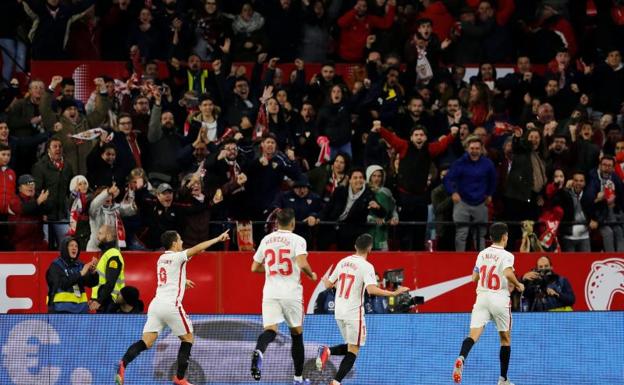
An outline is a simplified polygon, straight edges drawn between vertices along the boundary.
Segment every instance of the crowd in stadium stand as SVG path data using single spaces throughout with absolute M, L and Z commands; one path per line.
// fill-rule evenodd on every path
M 238 224 L 252 221 L 255 240 L 268 230 L 277 208 L 294 207 L 298 222 L 296 231 L 308 240 L 310 249 L 352 249 L 355 237 L 366 230 L 373 234 L 377 250 L 469 250 L 483 247 L 486 222 L 496 219 L 510 222 L 510 250 L 624 251 L 623 209 L 624 147 L 622 109 L 624 98 L 624 67 L 621 56 L 624 7 L 619 1 L 515 0 L 227 0 L 8 0 L 0 3 L 0 45 L 3 57 L 0 134 L 0 250 L 39 250 L 57 246 L 66 235 L 76 237 L 82 250 L 98 250 L 95 233 L 103 223 L 116 227 L 120 246 L 131 250 L 158 249 L 162 231 L 178 230 L 188 246 L 199 242 Z M 102 74 L 94 80 L 95 90 L 86 102 L 74 99 L 75 80 L 55 75 L 48 84 L 36 79 L 20 85 L 28 60 L 114 60 L 127 62 L 128 76 L 121 80 Z M 364 71 L 339 75 L 336 63 L 358 63 Z M 497 77 L 501 62 L 515 70 Z M 478 73 L 468 79 L 465 68 L 477 65 Z M 318 73 L 309 73 L 310 63 L 320 64 Z

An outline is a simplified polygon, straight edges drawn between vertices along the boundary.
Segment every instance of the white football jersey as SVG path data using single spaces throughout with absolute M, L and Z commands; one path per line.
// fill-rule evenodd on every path
M 294 299 L 303 300 L 303 288 L 300 278 L 300 269 L 296 262 L 296 256 L 301 255 L 307 255 L 307 246 L 304 238 L 289 231 L 283 230 L 277 230 L 263 238 L 253 258 L 256 262 L 264 265 L 265 273 L 265 282 L 263 292 L 263 298 L 268 299 Z
M 186 264 L 188 260 L 187 254 L 187 250 L 179 252 L 167 251 L 159 257 L 157 264 L 157 288 L 154 300 L 163 303 L 172 303 L 176 306 L 181 305 L 184 296 L 186 283 Z
M 328 278 L 336 287 L 335 300 L 335 318 L 343 320 L 357 320 L 361 318 L 364 313 L 363 305 L 364 303 L 364 291 L 368 285 L 377 285 L 374 268 L 373 265 L 360 256 L 353 255 L 342 259 Z
M 510 296 L 508 280 L 503 273 L 505 269 L 511 267 L 513 270 L 514 259 L 514 255 L 510 253 L 500 246 L 493 245 L 483 250 L 478 254 L 474 271 L 479 274 L 479 279 L 476 290 L 477 294 L 484 293 L 495 293 L 502 294 L 506 296 Z

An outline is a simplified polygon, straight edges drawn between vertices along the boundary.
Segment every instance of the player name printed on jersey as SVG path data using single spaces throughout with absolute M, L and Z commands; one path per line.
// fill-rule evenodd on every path
M 365 288 L 369 285 L 377 285 L 376 281 L 374 267 L 362 257 L 353 255 L 343 259 L 339 262 L 328 279 L 336 286 L 335 303 L 335 318 L 345 320 L 359 320 L 363 313 L 364 293 Z
M 163 303 L 173 303 L 176 305 L 181 304 L 185 293 L 186 277 L 186 264 L 188 260 L 187 251 L 185 250 L 180 252 L 167 251 L 159 257 L 157 264 L 157 288 L 154 300 Z
M 263 292 L 263 298 L 282 299 L 294 299 L 303 300 L 303 287 L 300 280 L 300 270 L 296 262 L 297 255 L 307 255 L 307 245 L 305 239 L 298 235 L 286 230 L 277 230 L 263 238 L 253 258 L 257 262 L 264 265 L 265 271 L 265 282 Z
M 501 247 L 497 246 L 490 246 L 480 252 L 476 259 L 475 270 L 479 275 L 479 279 L 476 291 L 478 294 L 485 293 L 493 293 L 510 296 L 508 281 L 504 274 L 504 270 L 510 267 L 513 269 L 514 259 L 513 255 Z

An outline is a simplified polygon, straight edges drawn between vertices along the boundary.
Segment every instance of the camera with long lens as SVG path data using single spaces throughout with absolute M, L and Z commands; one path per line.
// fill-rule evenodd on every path
M 531 271 L 537 272 L 540 276 L 532 280 L 526 280 L 525 283 L 527 287 L 532 287 L 540 290 L 544 289 L 550 283 L 553 278 L 553 273 L 551 269 L 534 269 Z
M 409 292 L 405 292 L 388 298 L 388 307 L 390 313 L 409 313 L 416 305 L 424 303 L 424 297 L 420 296 L 412 296 Z M 384 271 L 383 277 L 384 275 L 385 287 L 389 290 L 395 290 L 400 286 L 401 286 L 404 280 L 404 268 L 399 269 L 393 269 Z

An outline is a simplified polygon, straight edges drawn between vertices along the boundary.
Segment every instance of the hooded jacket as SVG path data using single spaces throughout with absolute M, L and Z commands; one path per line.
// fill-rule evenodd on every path
M 48 313 L 55 313 L 59 312 L 68 313 L 88 313 L 88 306 L 86 300 L 85 287 L 92 287 L 98 284 L 98 277 L 96 273 L 89 272 L 83 276 L 80 274 L 84 264 L 80 259 L 80 251 L 75 259 L 70 257 L 68 250 L 68 245 L 74 238 L 66 238 L 61 242 L 60 251 L 60 256 L 52 262 L 46 273 L 46 279 L 48 286 Z M 55 301 L 55 296 L 60 293 L 78 296 L 79 293 L 83 298 L 75 302 Z

